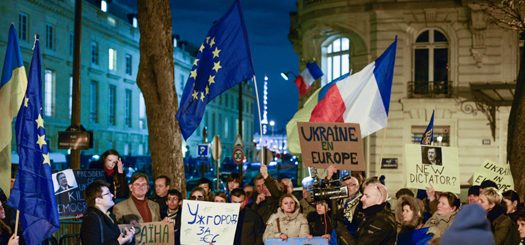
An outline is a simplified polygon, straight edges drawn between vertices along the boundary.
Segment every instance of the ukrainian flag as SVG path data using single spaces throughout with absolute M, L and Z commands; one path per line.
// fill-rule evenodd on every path
M 27 79 L 21 53 L 18 42 L 16 31 L 12 23 L 9 30 L 9 35 L 0 84 L 0 151 L 4 149 L 11 141 L 12 134 L 11 123 L 13 118 L 18 112 L 25 94 L 27 87 Z
M 5 176 L 1 175 L 0 187 L 4 188 L 4 191 L 8 191 L 9 187 L 11 159 L 11 147 L 10 147 L 12 136 L 12 120 L 17 114 L 22 103 L 27 87 L 27 78 L 17 37 L 16 31 L 13 25 L 11 24 L 9 31 L 8 43 L 0 82 L 0 172 L 7 174 Z

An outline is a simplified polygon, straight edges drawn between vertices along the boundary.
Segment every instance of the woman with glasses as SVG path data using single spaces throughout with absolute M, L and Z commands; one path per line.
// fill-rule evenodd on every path
M 95 245 L 102 244 L 134 244 L 133 238 L 136 229 L 133 227 L 126 228 L 124 233 L 121 233 L 114 216 L 107 211 L 114 205 L 113 196 L 109 189 L 110 185 L 102 181 L 95 181 L 88 186 L 84 192 L 84 195 L 88 208 L 86 215 L 84 215 L 81 227 L 80 234 L 82 244 L 91 244 Z
M 438 199 L 437 210 L 432 216 L 425 224 L 423 227 L 428 228 L 428 233 L 432 235 L 433 239 L 439 238 L 443 233 L 450 225 L 453 221 L 459 209 L 460 205 L 460 201 L 458 197 L 454 194 L 450 192 L 446 192 L 440 194 Z
M 190 200 L 205 201 L 206 201 L 206 192 L 203 188 L 199 187 L 197 187 L 191 191 L 190 196 Z
M 271 238 L 276 238 L 284 240 L 294 237 L 306 237 L 311 238 L 308 222 L 304 216 L 300 212 L 299 203 L 295 197 L 291 194 L 284 194 L 279 201 L 279 207 L 276 213 L 272 214 L 268 220 L 266 225 L 266 229 L 263 235 L 263 240 L 265 241 Z

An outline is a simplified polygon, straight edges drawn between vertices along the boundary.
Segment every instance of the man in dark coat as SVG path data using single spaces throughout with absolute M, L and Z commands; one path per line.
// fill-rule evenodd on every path
M 393 214 L 386 206 L 386 201 L 388 193 L 386 187 L 380 183 L 372 182 L 365 187 L 361 201 L 364 215 L 360 223 L 356 236 L 350 242 L 350 244 L 365 245 L 371 244 L 378 245 L 391 245 L 395 244 L 396 238 L 396 225 Z
M 86 188 L 85 193 L 85 197 L 88 207 L 87 213 L 84 215 L 81 227 L 80 234 L 82 244 L 133 244 L 133 239 L 135 231 L 134 227 L 130 227 L 125 230 L 125 233 L 121 233 L 113 215 L 108 215 L 107 211 L 114 205 L 113 196 L 109 189 L 110 185 L 101 181 L 95 181 Z
M 284 193 L 278 186 L 277 181 L 268 174 L 268 170 L 266 165 L 261 164 L 260 171 L 260 175 L 257 176 L 254 181 L 258 195 L 256 197 L 254 208 L 261 217 L 264 223 L 268 220 L 271 215 L 276 212 L 279 206 L 279 199 Z
M 234 245 L 240 245 L 244 244 L 255 245 L 263 245 L 262 237 L 264 232 L 265 227 L 260 216 L 256 212 L 249 208 L 246 208 L 247 201 L 246 200 L 246 195 L 243 189 L 237 188 L 232 190 L 230 194 L 232 203 L 240 203 L 240 208 L 239 217 L 236 230 Z

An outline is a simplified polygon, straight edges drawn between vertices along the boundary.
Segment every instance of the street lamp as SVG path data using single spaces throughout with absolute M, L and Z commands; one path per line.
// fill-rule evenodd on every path
M 281 74 L 280 74 L 283 79 L 287 81 L 289 80 L 289 76 L 292 75 L 295 77 L 297 76 L 292 72 L 290 71 L 286 72 L 281 72 Z

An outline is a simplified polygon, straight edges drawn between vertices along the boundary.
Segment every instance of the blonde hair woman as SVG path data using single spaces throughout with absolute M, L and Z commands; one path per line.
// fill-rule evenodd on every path
M 505 213 L 505 209 L 501 206 L 502 196 L 497 189 L 492 187 L 488 187 L 481 190 L 479 198 L 479 202 L 481 206 L 487 213 L 487 218 L 491 224 L 492 231 L 494 235 L 496 245 L 503 244 L 519 244 L 520 240 L 519 234 L 516 225 Z
M 285 194 L 280 198 L 279 203 L 279 207 L 276 213 L 272 214 L 268 220 L 266 225 L 266 229 L 263 235 L 263 240 L 265 241 L 271 238 L 278 238 L 284 240 L 293 237 L 306 237 L 311 238 L 312 236 L 310 234 L 307 220 L 300 212 L 299 203 L 295 197 L 291 194 Z

